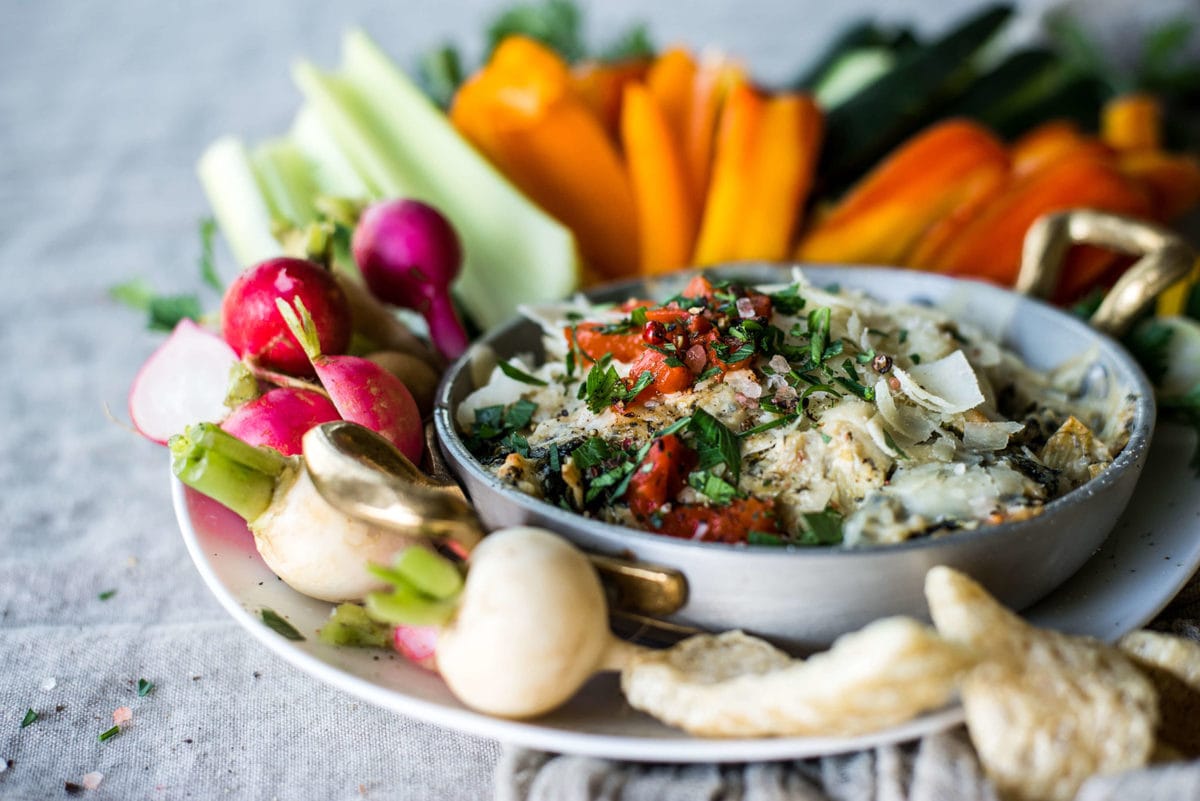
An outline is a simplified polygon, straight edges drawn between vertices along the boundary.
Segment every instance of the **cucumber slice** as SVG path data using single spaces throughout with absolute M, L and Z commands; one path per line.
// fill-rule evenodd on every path
M 344 63 L 339 75 L 326 75 L 306 63 L 296 67 L 295 78 L 312 108 L 375 197 L 412 197 L 436 206 L 452 221 L 462 240 L 465 258 L 456 292 L 468 313 L 484 327 L 494 326 L 514 315 L 519 304 L 561 299 L 579 286 L 579 264 L 571 233 L 529 201 L 458 134 L 449 121 L 362 31 L 351 31 L 344 40 Z
M 898 57 L 894 67 L 827 115 L 825 139 L 830 145 L 823 149 L 820 171 L 832 189 L 841 189 L 860 175 L 899 142 L 929 121 L 931 115 L 971 77 L 974 59 L 1012 15 L 1012 7 L 1001 5 L 987 8 L 931 44 L 907 50 Z
M 887 48 L 863 48 L 847 52 L 831 65 L 812 88 L 815 97 L 822 108 L 831 109 L 843 103 L 867 85 L 879 78 L 894 66 L 896 59 L 895 55 Z

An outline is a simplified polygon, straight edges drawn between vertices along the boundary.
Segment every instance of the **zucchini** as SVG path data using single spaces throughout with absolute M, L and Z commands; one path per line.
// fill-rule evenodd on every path
M 1093 132 L 1098 131 L 1100 110 L 1110 94 L 1107 84 L 1094 76 L 1083 75 L 1061 81 L 1050 91 L 1035 101 L 1020 107 L 1011 109 L 1002 115 L 996 114 L 990 116 L 989 123 L 998 135 L 1011 140 L 1042 123 L 1054 119 L 1067 120 L 1076 123 L 1082 130 Z
M 1051 51 L 1039 48 L 1030 48 L 1012 53 L 992 69 L 976 78 L 944 110 L 945 116 L 962 116 L 969 117 L 989 126 L 1022 108 L 1036 102 L 1051 91 L 1061 82 L 1062 66 L 1060 59 Z
M 826 120 L 826 142 L 819 171 L 829 188 L 843 188 L 902 140 L 929 121 L 930 115 L 972 75 L 974 58 L 1012 16 L 1012 7 L 998 4 L 987 8 L 932 43 L 903 52 L 898 58 L 894 68 L 856 93 L 853 97 L 830 111 Z

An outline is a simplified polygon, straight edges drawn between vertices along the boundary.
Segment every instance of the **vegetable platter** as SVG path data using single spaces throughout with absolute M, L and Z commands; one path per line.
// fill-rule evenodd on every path
M 223 295 L 215 316 L 192 297 L 158 297 L 137 281 L 113 292 L 172 333 L 133 382 L 129 414 L 142 434 L 171 448 L 179 522 L 200 572 L 227 608 L 273 649 L 318 676 L 365 698 L 430 720 L 540 747 L 635 759 L 713 760 L 794 757 L 898 740 L 958 722 L 961 690 L 974 736 L 970 675 L 1002 663 L 1019 672 L 1048 657 L 1050 675 L 1073 675 L 1055 660 L 1096 653 L 1115 668 L 1078 679 L 1131 688 L 1124 699 L 1156 699 L 1148 681 L 1112 646 L 1056 634 L 1030 629 L 926 547 L 902 610 L 873 609 L 799 644 L 834 646 L 806 660 L 739 632 L 699 635 L 662 651 L 611 635 L 608 615 L 627 612 L 617 589 L 647 581 L 645 566 L 589 558 L 552 532 L 519 526 L 483 533 L 459 489 L 443 475 L 425 426 L 437 400 L 440 431 L 455 458 L 448 396 L 523 305 L 559 303 L 576 291 L 619 279 L 655 281 L 682 268 L 737 262 L 874 265 L 912 268 L 887 275 L 925 289 L 982 281 L 1035 292 L 1108 321 L 1151 376 L 1161 409 L 1186 425 L 1200 422 L 1200 292 L 1187 248 L 1161 247 L 1164 228 L 1200 202 L 1200 161 L 1178 148 L 1196 81 L 1176 63 L 1181 36 L 1168 32 L 1150 42 L 1140 70 L 1124 76 L 1078 56 L 1088 45 L 1064 17 L 1045 47 L 1002 54 L 991 44 L 1013 12 L 992 6 L 932 40 L 869 22 L 852 29 L 788 86 L 761 86 L 735 56 L 659 48 L 637 27 L 603 53 L 589 53 L 575 8 L 554 0 L 505 12 L 490 25 L 482 63 L 467 71 L 453 46 L 429 52 L 410 79 L 363 30 L 347 32 L 336 71 L 301 61 L 292 72 L 304 101 L 288 134 L 253 146 L 225 136 L 201 154 L 197 170 L 215 219 L 202 225 L 204 281 Z M 1154 499 L 1167 487 L 1183 503 L 1180 440 L 1149 445 L 1154 392 L 1117 343 L 1082 332 L 1070 353 L 1022 351 L 1041 370 L 1098 342 L 1106 366 L 1138 404 L 1120 446 L 1087 445 L 1093 490 L 1078 507 L 1110 521 L 1117 516 L 1148 453 L 1152 482 L 1096 556 L 1103 530 L 1062 559 L 1044 584 L 1006 599 L 1038 623 L 1110 640 L 1147 621 L 1185 580 L 1200 559 L 1184 535 L 1192 515 L 1163 516 Z M 653 329 L 655 369 L 607 380 L 614 353 L 587 355 L 575 380 L 613 384 L 596 409 L 691 392 L 691 383 L 668 386 L 656 369 L 704 372 L 703 358 L 760 369 L 767 353 L 734 359 L 730 319 L 709 317 L 708 345 L 676 359 Z M 908 380 L 892 356 L 862 345 L 859 363 L 887 387 L 989 425 L 979 386 L 961 409 Z M 828 341 L 828 308 L 773 346 L 812 354 L 796 374 L 827 370 L 849 340 Z M 354 457 L 370 478 L 356 485 L 316 469 L 318 453 L 345 430 L 363 431 L 372 444 Z M 719 507 L 737 499 L 737 462 L 726 447 L 704 458 L 700 506 Z M 1111 766 L 1143 764 L 1154 742 L 1158 703 L 1129 701 L 1130 745 Z M 1018 664 L 954 621 L 988 619 L 1032 645 Z M 815 395 L 851 392 L 873 413 L 877 393 L 850 359 Z M 1027 339 L 1087 330 L 1064 313 L 1034 304 Z M 1058 269 L 1025 286 L 1020 243 L 1031 230 Z M 1085 207 L 1144 233 L 1126 238 L 1102 221 L 1081 238 L 1065 211 Z M 218 229 L 243 272 L 223 287 L 213 266 Z M 1152 292 L 1127 305 L 1122 287 L 1157 258 Z M 1135 533 L 1151 521 L 1172 554 L 1151 546 L 1155 570 Z M 485 524 L 525 522 L 502 518 L 464 471 Z M 934 370 L 905 355 L 904 370 L 926 376 L 962 361 L 961 353 Z M 1036 220 L 1064 229 L 1067 246 L 1037 234 Z M 519 447 L 520 425 L 502 416 L 497 432 Z M 1106 559 L 1145 567 L 1135 579 L 1109 569 Z M 1032 689 L 1017 680 L 1002 687 L 1024 703 Z M 610 681 L 591 674 L 619 670 L 624 704 Z M 662 497 L 645 517 L 669 515 L 672 498 Z M 922 588 L 937 630 L 918 618 Z M 881 449 L 898 459 L 903 450 L 883 432 Z M 868 699 L 856 710 L 817 698 Z M 749 295 L 734 317 L 757 319 Z M 904 694 L 893 691 L 913 674 L 924 678 Z M 746 623 L 718 618 L 693 622 L 722 627 Z M 508 361 L 505 376 L 530 376 Z

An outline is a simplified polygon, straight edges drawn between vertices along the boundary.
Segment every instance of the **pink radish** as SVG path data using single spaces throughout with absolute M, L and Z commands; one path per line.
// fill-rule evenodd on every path
M 468 338 L 454 308 L 449 289 L 461 268 L 462 252 L 458 237 L 447 219 L 434 208 L 416 200 L 392 200 L 372 205 L 363 212 L 353 234 L 352 251 L 368 287 L 375 296 L 388 303 L 416 310 L 426 318 L 433 343 L 444 357 L 453 361 L 467 349 Z
M 322 423 L 340 419 L 337 409 L 325 395 L 315 391 L 291 387 L 282 387 L 273 389 L 233 411 L 221 424 L 221 428 L 251 445 L 271 447 L 287 456 L 301 454 L 301 438 L 311 428 Z
M 277 307 L 288 328 L 299 343 L 341 417 L 376 431 L 394 444 L 414 463 L 420 464 L 424 446 L 423 428 L 419 411 L 413 396 L 401 380 L 378 365 L 364 358 L 346 355 L 325 355 L 322 351 L 317 328 L 303 300 L 298 297 L 292 299 L 293 306 L 281 298 L 277 302 Z
M 343 352 L 349 344 L 352 331 L 350 306 L 343 291 L 328 270 L 314 263 L 299 259 L 282 257 L 267 260 L 247 269 L 228 287 L 222 303 L 222 332 L 225 339 L 238 355 L 269 369 L 292 375 L 310 376 L 314 373 L 304 351 L 290 333 L 276 306 L 277 299 L 300 297 L 320 328 L 320 348 L 325 353 L 334 354 Z
M 400 625 L 395 627 L 393 634 L 394 646 L 396 650 L 408 660 L 426 669 L 436 671 L 436 648 L 439 626 Z
M 229 412 L 224 403 L 232 369 L 238 360 L 234 351 L 219 337 L 188 319 L 179 322 L 172 333 L 146 361 L 132 383 L 128 404 L 130 416 L 134 425 L 141 434 L 158 443 L 165 444 L 168 438 L 193 423 L 220 420 Z

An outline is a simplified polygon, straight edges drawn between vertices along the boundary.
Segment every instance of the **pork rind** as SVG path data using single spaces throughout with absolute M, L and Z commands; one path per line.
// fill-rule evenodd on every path
M 1153 683 L 1159 695 L 1161 718 L 1158 731 L 1160 744 L 1186 758 L 1200 757 L 1200 643 L 1163 633 L 1142 630 L 1130 633 L 1118 641 L 1118 647 L 1133 659 Z
M 799 736 L 850 736 L 872 732 L 907 721 L 922 712 L 945 705 L 954 693 L 957 678 L 972 662 L 968 652 L 939 638 L 930 628 L 910 619 L 897 617 L 876 621 L 859 631 L 840 638 L 829 651 L 798 661 L 764 642 L 740 632 L 694 636 L 667 650 L 638 655 L 622 672 L 622 688 L 631 705 L 665 722 L 699 736 L 726 737 Z
M 1095 640 L 1036 629 L 1005 609 L 970 578 L 949 568 L 937 566 L 926 575 L 926 595 L 935 625 L 941 636 L 975 650 L 982 659 L 962 680 L 961 694 L 969 732 L 986 772 L 1004 798 L 1014 801 L 1069 801 L 1087 778 L 1098 773 L 1113 773 L 1145 765 L 1154 748 L 1158 716 L 1156 691 L 1151 683 L 1121 651 Z

